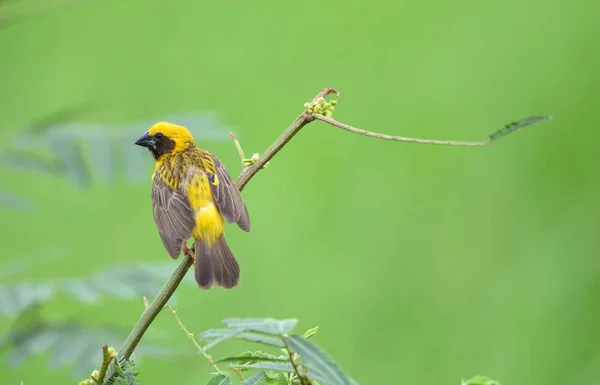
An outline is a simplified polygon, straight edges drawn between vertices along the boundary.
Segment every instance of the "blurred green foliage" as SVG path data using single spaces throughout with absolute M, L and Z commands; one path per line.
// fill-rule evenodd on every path
M 484 372 L 504 384 L 594 384 L 600 369 L 600 307 L 596 298 L 600 287 L 600 171 L 597 159 L 600 52 L 597 48 L 599 4 L 590 0 L 569 2 L 520 1 L 407 3 L 387 1 L 270 2 L 98 1 L 24 17 L 41 3 L 33 0 L 0 2 L 0 104 L 3 138 L 0 144 L 1 283 L 60 280 L 126 264 L 149 266 L 169 262 L 152 221 L 149 195 L 152 159 L 132 142 L 151 122 L 168 119 L 193 126 L 199 144 L 215 153 L 235 176 L 240 160 L 226 134 L 235 132 L 247 153 L 262 152 L 302 110 L 302 104 L 326 85 L 342 92 L 335 118 L 358 127 L 397 135 L 477 141 L 510 121 L 533 115 L 553 114 L 555 120 L 518 132 L 488 148 L 455 148 L 386 142 L 350 134 L 317 121 L 307 127 L 243 190 L 253 224 L 248 235 L 228 226 L 228 241 L 241 263 L 242 279 L 238 289 L 203 292 L 192 286 L 178 290 L 179 310 L 191 330 L 200 331 L 226 317 L 297 317 L 324 330 L 318 343 L 361 383 L 369 383 L 376 372 L 378 382 L 413 383 L 424 379 L 436 384 L 458 384 L 458 379 Z M 105 299 L 86 309 L 60 296 L 46 314 L 49 318 L 78 319 L 92 325 L 110 324 L 128 330 L 142 311 L 141 300 Z M 137 365 L 140 383 L 196 384 L 208 380 L 210 370 L 197 355 L 141 359 Z M 48 371 L 48 353 L 14 368 L 8 366 L 8 351 L 0 357 L 5 383 L 58 383 L 71 380 L 70 368 Z M 188 343 L 170 317 L 160 314 L 150 331 L 167 337 L 169 350 Z M 87 106 L 48 131 L 26 131 L 38 121 L 81 105 Z M 0 332 L 6 331 L 14 320 L 1 318 Z M 213 123 L 191 116 L 214 116 Z
M 312 384 L 335 385 L 356 385 L 357 383 L 346 374 L 334 360 L 315 343 L 308 340 L 317 333 L 318 327 L 307 330 L 302 336 L 291 333 L 297 323 L 296 319 L 278 320 L 271 318 L 224 319 L 225 329 L 210 329 L 200 334 L 200 338 L 210 342 L 201 347 L 177 315 L 174 309 L 168 307 L 182 329 L 193 343 L 198 353 L 204 356 L 214 371 L 206 385 L 230 385 L 234 376 L 244 385 L 256 385 L 260 384 L 273 385 L 308 385 Z M 89 377 L 81 381 L 79 385 L 91 385 L 95 384 L 112 385 L 117 383 L 121 385 L 136 385 L 136 372 L 134 363 L 117 354 L 114 348 L 104 345 L 102 365 L 91 373 Z M 233 339 L 237 339 L 256 342 L 271 350 L 276 346 L 278 355 L 261 351 L 247 351 L 235 356 L 226 357 L 216 361 L 208 354 L 216 345 Z

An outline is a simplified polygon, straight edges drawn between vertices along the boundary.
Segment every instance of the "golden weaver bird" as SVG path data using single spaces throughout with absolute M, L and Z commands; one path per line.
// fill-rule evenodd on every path
M 209 289 L 214 283 L 224 288 L 233 288 L 239 283 L 240 268 L 238 263 L 228 246 L 224 237 L 224 220 L 236 224 L 247 233 L 250 229 L 250 219 L 239 190 L 223 165 L 213 154 L 197 147 L 192 135 L 187 128 L 167 122 L 158 122 L 136 140 L 135 144 L 149 149 L 155 160 L 155 170 L 152 177 L 152 202 L 154 219 L 164 247 L 173 259 L 177 259 L 181 252 L 193 254 L 187 246 L 188 239 L 194 237 L 195 261 L 195 278 L 200 288 Z

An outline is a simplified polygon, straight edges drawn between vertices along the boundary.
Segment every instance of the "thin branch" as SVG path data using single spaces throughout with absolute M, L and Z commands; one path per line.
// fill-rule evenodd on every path
M 294 121 L 280 136 L 260 157 L 256 162 L 244 170 L 236 181 L 236 184 L 241 191 L 246 185 L 267 163 L 271 159 L 300 131 L 303 127 L 314 119 L 309 115 L 303 113 L 297 117 Z
M 371 132 L 363 129 L 356 128 L 319 114 L 311 114 L 315 119 L 320 120 L 336 127 L 358 134 L 379 139 L 396 141 L 413 143 L 438 145 L 457 146 L 481 147 L 490 145 L 497 140 L 523 127 L 531 125 L 552 119 L 552 116 L 539 116 L 527 118 L 516 122 L 510 123 L 500 130 L 490 135 L 487 141 L 463 141 L 443 140 L 412 138 Z
M 319 120 L 351 132 L 380 139 L 427 144 L 433 144 L 457 146 L 486 146 L 498 139 L 523 127 L 550 119 L 548 116 L 528 118 L 508 125 L 490 136 L 488 140 L 483 142 L 468 142 L 446 141 L 401 137 L 375 133 L 353 127 L 316 113 L 309 113 L 306 109 L 253 164 L 243 169 L 241 174 L 235 182 L 241 192 L 248 182 L 307 124 L 315 120 Z M 186 254 L 169 279 L 154 299 L 145 310 L 122 346 L 118 354 L 128 359 L 131 355 L 144 334 L 157 315 L 161 311 L 175 291 L 193 262 L 193 258 L 190 254 Z M 335 89 L 325 88 L 313 98 L 312 104 L 317 104 L 317 100 L 331 94 L 340 95 Z
M 103 361 L 97 378 L 96 379 L 99 384 L 103 384 L 105 376 L 107 372 L 109 365 L 113 358 L 110 353 L 107 345 L 102 346 L 103 357 Z
M 200 353 L 205 357 L 208 362 L 215 370 L 219 374 L 223 374 L 216 364 L 215 364 L 210 355 L 206 353 L 204 349 L 199 345 L 194 336 L 194 333 L 189 332 L 188 330 L 177 315 L 176 310 L 171 307 L 167 305 L 165 308 L 169 309 L 175 318 L 177 322 L 181 329 L 185 332 L 188 337 L 193 343 Z
M 246 157 L 245 158 L 245 154 L 238 140 L 234 134 L 232 133 L 230 133 L 230 137 L 234 143 L 234 145 L 235 145 L 239 155 L 242 162 L 243 163 Z

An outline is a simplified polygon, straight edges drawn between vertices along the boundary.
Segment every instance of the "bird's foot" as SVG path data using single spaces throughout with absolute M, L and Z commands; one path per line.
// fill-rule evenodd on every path
M 195 253 L 186 245 L 184 245 L 182 251 L 184 255 L 188 255 L 193 258 L 193 263 L 195 266 Z

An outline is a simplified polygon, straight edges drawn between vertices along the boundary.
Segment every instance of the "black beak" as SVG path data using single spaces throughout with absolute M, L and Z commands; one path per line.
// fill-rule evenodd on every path
M 154 138 L 147 133 L 149 132 L 147 132 L 142 135 L 136 140 L 135 145 L 146 147 L 150 148 L 154 146 L 155 142 L 154 143 Z

